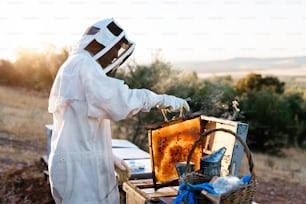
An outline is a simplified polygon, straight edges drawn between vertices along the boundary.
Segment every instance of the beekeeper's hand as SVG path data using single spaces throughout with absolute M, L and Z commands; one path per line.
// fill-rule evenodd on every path
M 121 183 L 128 181 L 128 180 L 130 177 L 131 176 L 129 167 L 125 161 L 121 159 L 114 155 L 113 154 L 114 166 L 115 170 L 118 176 L 118 182 Z
M 179 112 L 184 110 L 182 109 L 184 109 L 189 112 L 190 110 L 190 108 L 186 100 L 181 98 L 176 97 L 171 95 L 164 95 L 164 97 L 163 102 L 157 107 L 161 109 L 166 109 L 170 112 Z

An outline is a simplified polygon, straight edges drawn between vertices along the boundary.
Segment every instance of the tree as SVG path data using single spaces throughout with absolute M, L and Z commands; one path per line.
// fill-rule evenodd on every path
M 258 151 L 273 153 L 278 153 L 280 149 L 286 146 L 289 135 L 288 130 L 292 125 L 291 115 L 288 102 L 287 103 L 286 98 L 278 94 L 270 92 L 266 90 L 262 90 L 260 91 L 249 91 L 247 95 L 244 100 L 242 100 L 240 104 L 245 116 L 246 120 L 249 125 L 248 139 L 248 143 L 251 148 Z
M 248 140 L 251 147 L 256 150 L 273 153 L 278 153 L 282 147 L 292 147 L 303 146 L 306 144 L 305 127 L 306 122 L 305 113 L 305 102 L 302 93 L 294 91 L 289 91 L 285 92 L 285 83 L 278 80 L 278 78 L 270 76 L 263 77 L 259 74 L 252 73 L 237 81 L 235 87 L 239 95 L 239 97 L 241 108 L 244 112 L 245 119 L 250 125 Z
M 30 50 L 20 49 L 18 53 L 17 59 L 14 63 L 14 67 L 16 72 L 15 74 L 16 80 L 14 85 L 19 86 L 25 87 L 31 89 L 42 91 L 50 91 L 53 82 L 56 74 L 61 64 L 67 59 L 68 55 L 68 49 L 64 48 L 58 51 L 54 46 L 50 46 L 42 52 L 38 52 Z
M 236 82 L 235 87 L 237 91 L 241 94 L 246 93 L 250 91 L 256 91 L 265 90 L 281 94 L 284 92 L 285 84 L 284 82 L 280 82 L 277 78 L 272 76 L 262 77 L 261 74 L 249 73 L 246 77 L 242 78 Z
M 14 66 L 10 61 L 6 60 L 0 60 L 0 74 L 1 72 L 0 79 L 0 83 L 6 85 L 12 85 L 15 80 L 14 75 L 15 77 L 15 71 Z
M 232 85 L 233 81 L 229 75 L 224 77 L 217 77 L 203 80 L 203 81 L 198 83 L 198 88 L 193 97 L 190 105 L 193 111 L 200 111 L 207 115 L 218 117 L 228 118 L 228 114 L 232 114 L 232 101 L 237 100 L 237 94 L 235 90 Z
M 289 131 L 291 133 L 289 138 L 288 139 L 288 145 L 295 147 L 300 147 L 305 148 L 306 146 L 306 103 L 303 97 L 303 93 L 293 90 L 288 90 L 285 95 L 286 99 L 284 99 L 288 102 L 289 106 L 289 110 L 291 111 L 291 119 L 293 123 L 293 124 Z

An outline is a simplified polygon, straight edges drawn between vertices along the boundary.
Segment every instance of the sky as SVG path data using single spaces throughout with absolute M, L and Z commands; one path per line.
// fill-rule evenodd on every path
M 260 58 L 277 57 L 306 56 L 306 0 L 191 0 L 70 0 L 0 0 L 0 58 L 13 60 L 19 48 L 35 50 L 40 50 L 50 44 L 60 48 L 66 46 L 72 46 L 78 41 L 85 30 L 92 24 L 105 18 L 113 17 L 125 30 L 128 38 L 136 43 L 136 47 L 133 56 L 136 61 L 141 63 L 151 61 L 156 54 L 168 62 L 181 61 L 204 61 L 228 59 L 238 57 L 256 57 Z

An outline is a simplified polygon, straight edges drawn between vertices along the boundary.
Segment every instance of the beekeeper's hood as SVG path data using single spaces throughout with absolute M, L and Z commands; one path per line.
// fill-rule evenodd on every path
M 95 42 L 101 44 L 100 49 L 96 53 L 92 54 L 93 58 L 98 61 L 102 57 L 115 46 L 119 46 L 118 49 L 119 50 L 118 55 L 112 62 L 105 67 L 101 65 L 105 73 L 107 73 L 116 69 L 131 55 L 135 47 L 135 43 L 129 40 L 128 39 L 124 31 L 112 17 L 108 19 L 102 20 L 94 24 L 86 30 L 82 37 L 77 46 L 77 50 L 83 50 L 90 44 Z

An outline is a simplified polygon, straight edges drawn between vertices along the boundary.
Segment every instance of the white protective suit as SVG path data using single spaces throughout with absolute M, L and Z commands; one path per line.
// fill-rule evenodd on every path
M 119 203 L 119 194 L 114 171 L 114 165 L 113 161 L 110 120 L 116 121 L 124 119 L 136 114 L 140 111 L 149 111 L 154 107 L 168 108 L 173 111 L 178 111 L 182 106 L 189 106 L 184 100 L 173 96 L 165 95 L 158 95 L 146 89 L 131 89 L 121 80 L 109 77 L 105 73 L 98 62 L 93 58 L 91 54 L 83 49 L 79 49 L 72 53 L 59 70 L 51 90 L 48 111 L 53 114 L 53 129 L 51 141 L 51 150 L 48 163 L 50 183 L 52 194 L 56 203 L 75 204 L 114 204 Z

